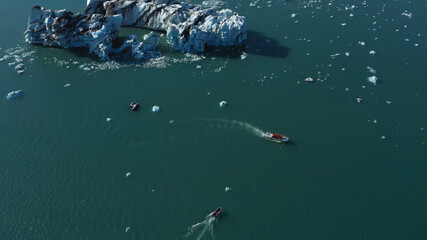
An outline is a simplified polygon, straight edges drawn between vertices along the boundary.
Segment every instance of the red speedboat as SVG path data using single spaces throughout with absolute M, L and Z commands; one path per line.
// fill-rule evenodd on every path
M 217 219 L 219 215 L 222 211 L 222 207 L 218 207 L 215 211 L 211 213 L 211 217 L 216 219 L 216 217 Z
M 269 140 L 273 141 L 277 143 L 284 143 L 289 141 L 289 138 L 282 134 L 272 133 L 267 132 L 263 134 L 263 137 Z

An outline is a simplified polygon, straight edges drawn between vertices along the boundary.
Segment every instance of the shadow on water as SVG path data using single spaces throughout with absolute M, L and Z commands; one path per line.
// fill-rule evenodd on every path
M 221 48 L 213 47 L 206 47 L 205 51 L 202 55 L 213 57 L 239 59 L 245 53 L 251 55 L 256 55 L 277 58 L 286 58 L 289 54 L 290 48 L 280 45 L 280 42 L 273 38 L 265 36 L 263 33 L 257 31 L 249 30 L 247 32 L 247 38 L 244 44 L 239 47 L 225 47 Z M 89 53 L 89 49 L 83 47 L 81 48 L 73 48 L 67 49 L 68 51 L 77 57 L 82 58 L 88 58 L 97 62 L 103 62 L 98 56 Z M 167 55 L 173 53 L 177 53 L 177 51 L 173 51 L 172 49 L 165 39 L 161 39 L 158 49 L 162 55 Z M 128 36 L 118 36 L 113 42 L 113 47 L 116 48 L 120 47 L 128 38 Z M 122 63 L 129 63 L 129 58 L 125 56 L 120 57 L 116 56 L 112 56 L 115 61 Z M 59 49 L 59 47 L 53 47 Z
M 289 54 L 290 48 L 280 45 L 279 41 L 273 38 L 265 36 L 263 33 L 257 31 L 249 30 L 247 32 L 247 38 L 243 46 L 239 47 L 227 47 L 223 48 L 207 47 L 204 54 L 208 56 L 216 57 L 231 58 L 240 58 L 243 53 L 244 52 L 251 55 L 256 55 L 269 57 L 276 58 L 286 58 Z

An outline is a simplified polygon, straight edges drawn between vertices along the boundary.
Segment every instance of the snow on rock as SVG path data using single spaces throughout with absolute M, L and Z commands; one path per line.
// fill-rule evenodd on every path
M 7 99 L 15 99 L 21 97 L 23 95 L 23 91 L 21 90 L 16 90 L 18 91 L 13 91 L 7 94 Z
M 183 52 L 203 52 L 206 46 L 213 46 L 217 47 L 228 46 L 236 46 L 241 45 L 246 38 L 246 22 L 245 17 L 240 16 L 229 9 L 218 11 L 211 9 L 202 9 L 189 4 L 183 3 L 173 0 L 108 0 L 104 1 L 94 0 L 88 0 L 88 5 L 85 11 L 88 14 L 103 14 L 107 17 L 119 14 L 123 16 L 122 26 L 130 26 L 146 28 L 161 31 L 165 31 L 168 38 L 174 49 Z

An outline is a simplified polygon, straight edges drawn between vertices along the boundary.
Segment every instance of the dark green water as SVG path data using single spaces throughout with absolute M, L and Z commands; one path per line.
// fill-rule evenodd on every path
M 29 45 L 22 39 L 29 10 L 34 4 L 54 9 L 83 10 L 86 2 L 48 1 L 9 1 L 0 7 L 0 57 L 12 56 L 0 62 L 0 239 L 243 239 L 379 239 L 408 240 L 427 239 L 427 163 L 426 152 L 427 102 L 426 91 L 427 9 L 425 1 L 313 1 L 258 1 L 252 8 L 249 1 L 226 2 L 221 7 L 230 8 L 247 17 L 249 33 L 246 51 L 202 56 L 173 53 L 165 44 L 161 48 L 166 57 L 145 66 L 125 66 L 97 61 L 80 52 Z M 292 139 L 291 144 L 279 145 L 263 140 L 258 134 L 260 130 L 284 133 Z M 220 220 L 212 224 L 196 227 L 189 233 L 189 227 L 200 222 L 219 205 L 225 209 Z M 13 54 L 24 55 L 25 74 L 16 74 Z M 7 93 L 18 89 L 24 90 L 24 97 L 12 101 L 6 99 Z M 141 37 L 148 31 L 128 28 L 121 32 L 122 37 L 134 33 Z M 130 113 L 128 105 L 131 101 L 141 102 L 142 110 Z M 374 74 L 379 78 L 375 86 L 366 79 Z M 159 113 L 150 112 L 153 105 L 162 107 Z M 225 99 L 230 105 L 221 109 L 218 104 Z M 401 15 L 406 9 L 413 14 L 412 18 Z M 312 83 L 303 82 L 309 76 L 316 80 Z M 375 68 L 376 74 L 370 73 L 366 67 Z M 354 4 L 355 10 L 344 10 Z M 341 53 L 334 59 L 329 56 Z M 83 67 L 93 68 L 86 72 Z

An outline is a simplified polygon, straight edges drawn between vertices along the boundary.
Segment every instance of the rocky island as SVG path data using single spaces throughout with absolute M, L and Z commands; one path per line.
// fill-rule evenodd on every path
M 75 14 L 65 10 L 48 10 L 38 6 L 32 8 L 28 21 L 28 27 L 25 33 L 25 40 L 29 43 L 55 47 L 70 48 L 85 47 L 89 49 L 90 53 L 98 55 L 102 60 L 109 60 L 111 56 L 126 54 L 135 59 L 146 59 L 157 55 L 156 48 L 160 37 L 158 33 L 152 32 L 144 36 L 144 42 L 139 41 L 137 37 L 132 35 L 119 47 L 113 48 L 113 42 L 118 36 L 121 26 L 129 26 L 145 28 L 160 32 L 165 32 L 168 40 L 174 50 L 185 52 L 203 52 L 206 46 L 218 47 L 233 46 L 240 46 L 246 38 L 246 23 L 245 18 L 228 9 L 218 11 L 211 9 L 202 9 L 189 4 L 182 3 L 172 0 L 87 0 L 87 7 L 84 12 Z

